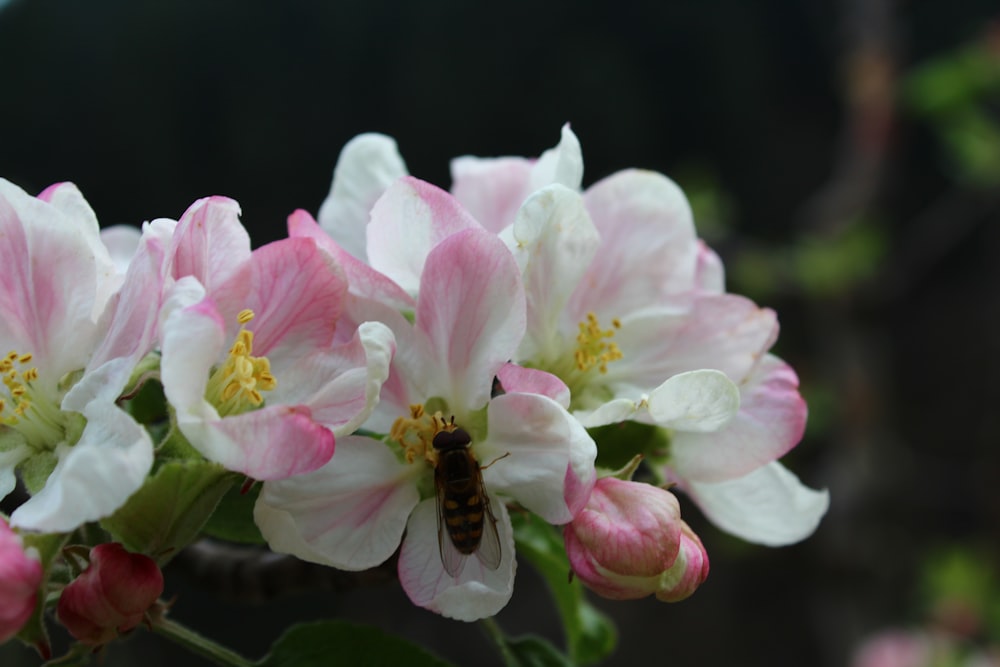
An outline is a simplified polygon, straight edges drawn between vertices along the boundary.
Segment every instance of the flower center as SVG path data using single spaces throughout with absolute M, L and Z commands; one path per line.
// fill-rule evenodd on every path
M 35 382 L 39 378 L 38 368 L 29 365 L 33 357 L 31 353 L 20 353 L 12 351 L 0 359 L 0 376 L 4 385 L 0 392 L 0 426 L 9 426 L 21 433 L 28 444 L 37 448 L 41 446 L 50 446 L 63 440 L 65 434 L 63 413 L 58 406 L 36 389 Z
M 253 357 L 253 333 L 242 326 L 253 320 L 254 312 L 248 309 L 240 312 L 237 318 L 241 328 L 225 362 L 215 370 L 209 380 L 206 393 L 206 399 L 215 406 L 221 416 L 243 413 L 261 406 L 265 400 L 260 392 L 272 390 L 278 385 L 270 370 L 270 361 L 265 357 Z
M 437 464 L 437 452 L 433 446 L 433 442 L 436 435 L 441 432 L 454 430 L 455 426 L 453 420 L 446 420 L 440 410 L 432 414 L 426 412 L 424 405 L 420 404 L 410 405 L 410 417 L 398 417 L 391 427 L 389 438 L 397 443 L 402 447 L 407 463 L 412 463 L 421 458 L 432 466 Z
M 622 358 L 623 354 L 617 344 L 610 340 L 621 326 L 620 322 L 617 318 L 612 319 L 612 329 L 601 329 L 598 319 L 593 312 L 588 312 L 585 321 L 578 323 L 579 332 L 576 338 L 577 344 L 574 355 L 577 370 L 585 374 L 596 367 L 601 374 L 606 374 L 608 363 Z

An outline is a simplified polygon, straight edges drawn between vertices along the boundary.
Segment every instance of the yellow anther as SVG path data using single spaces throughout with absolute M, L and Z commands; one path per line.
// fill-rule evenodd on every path
M 607 373 L 607 363 L 622 358 L 623 354 L 617 344 L 609 340 L 621 326 L 620 320 L 616 318 L 612 320 L 612 329 L 601 329 L 597 317 L 593 312 L 589 312 L 585 321 L 579 323 L 579 332 L 577 336 L 577 347 L 574 353 L 574 358 L 578 371 L 585 372 L 597 366 L 600 373 Z
M 410 417 L 400 417 L 395 420 L 390 430 L 389 438 L 399 444 L 403 449 L 407 463 L 412 463 L 419 458 L 423 458 L 433 465 L 437 460 L 436 452 L 433 447 L 433 439 L 440 431 L 445 430 L 450 426 L 450 422 L 445 419 L 441 412 L 436 412 L 432 415 L 427 414 L 422 404 L 412 404 L 410 408 Z
M 221 415 L 238 414 L 260 406 L 265 401 L 262 392 L 272 390 L 278 385 L 275 377 L 271 374 L 269 360 L 265 357 L 253 357 L 253 333 L 241 327 L 229 352 L 228 358 L 212 375 L 209 381 L 206 393 L 207 400 L 215 405 Z M 254 312 L 248 309 L 240 312 L 236 319 L 242 326 L 254 318 Z
M 32 360 L 33 356 L 31 353 L 26 353 L 19 356 L 18 361 L 22 364 L 27 364 Z
M 19 418 L 25 416 L 32 406 L 30 384 L 38 378 L 39 374 L 36 367 L 22 369 L 18 368 L 27 364 L 34 358 L 30 352 L 22 354 L 15 351 L 9 351 L 0 361 L 0 371 L 3 383 L 11 400 L 10 405 L 5 399 L 0 399 L 0 424 L 15 425 L 21 422 Z

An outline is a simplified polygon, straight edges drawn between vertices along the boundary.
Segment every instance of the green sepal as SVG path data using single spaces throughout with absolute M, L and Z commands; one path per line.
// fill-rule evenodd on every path
M 145 379 L 134 395 L 124 402 L 123 406 L 139 424 L 149 425 L 162 423 L 169 420 L 168 404 L 161 383 L 150 379 Z
M 111 516 L 101 521 L 101 526 L 130 551 L 147 554 L 163 565 L 181 549 L 196 538 L 224 495 L 241 476 L 228 471 L 218 464 L 205 461 L 176 460 L 165 462 L 125 504 Z
M 512 511 L 511 515 L 518 555 L 526 558 L 545 579 L 553 596 L 560 615 L 566 636 L 567 649 L 571 663 L 583 665 L 596 663 L 608 656 L 615 649 L 617 642 L 617 631 L 612 621 L 588 602 L 582 583 L 570 579 L 571 570 L 558 528 L 551 526 L 535 516 Z
M 344 665 L 364 665 L 368 667 L 397 667 L 402 664 L 411 667 L 451 667 L 451 663 L 445 662 L 419 646 L 370 626 L 358 625 L 341 621 L 323 621 L 293 626 L 273 645 L 269 654 L 256 664 L 260 667 L 326 667 L 331 664 Z
M 666 429 L 653 425 L 630 421 L 626 421 L 621 423 L 587 429 L 598 446 L 597 467 L 613 471 L 625 469 L 637 456 L 641 456 L 648 462 L 653 464 L 665 461 L 669 455 L 670 435 Z
M 54 563 L 69 535 L 68 533 L 26 533 L 21 535 L 23 547 L 26 551 L 30 549 L 36 552 L 43 569 L 43 576 L 35 608 L 30 618 L 17 634 L 17 638 L 26 644 L 35 648 L 44 656 L 51 646 L 44 618 L 47 601 L 46 591 Z
M 242 485 L 235 485 L 223 496 L 216 509 L 204 527 L 203 532 L 213 537 L 232 542 L 251 544 L 262 544 L 266 543 L 254 520 L 253 513 L 254 507 L 261 488 L 259 484 L 255 484 L 244 492 Z

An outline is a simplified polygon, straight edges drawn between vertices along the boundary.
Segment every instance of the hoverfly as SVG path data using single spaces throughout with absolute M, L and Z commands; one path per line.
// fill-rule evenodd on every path
M 501 549 L 495 518 L 491 510 L 482 477 L 481 468 L 469 448 L 471 437 L 464 429 L 454 426 L 452 430 L 442 430 L 435 435 L 432 444 L 438 456 L 434 477 L 437 498 L 439 551 L 444 569 L 449 575 L 456 578 L 461 574 L 467 557 L 474 553 L 480 562 L 490 570 L 497 570 L 501 561 Z

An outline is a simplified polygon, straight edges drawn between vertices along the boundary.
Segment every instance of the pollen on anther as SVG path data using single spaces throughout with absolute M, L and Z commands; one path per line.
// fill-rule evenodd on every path
M 239 312 L 237 316 L 238 323 L 242 325 L 247 323 L 251 321 L 255 316 L 254 312 L 250 309 L 244 309 Z

